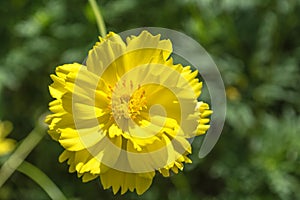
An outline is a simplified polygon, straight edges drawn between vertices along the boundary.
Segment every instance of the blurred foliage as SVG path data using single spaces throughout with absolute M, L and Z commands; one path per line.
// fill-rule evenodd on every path
M 150 189 L 141 198 L 130 192 L 123 196 L 113 196 L 111 191 L 104 191 L 98 179 L 85 184 L 73 174 L 67 173 L 67 164 L 59 164 L 57 160 L 62 148 L 47 135 L 26 160 L 37 166 L 49 176 L 70 199 L 170 199 L 174 200 L 195 199 L 300 199 L 300 160 L 299 156 L 300 150 L 300 93 L 299 88 L 300 72 L 300 0 L 237 1 L 233 0 L 214 1 L 202 0 L 149 0 L 145 1 L 133 0 L 98 1 L 101 5 L 108 30 L 119 32 L 132 28 L 147 26 L 158 26 L 182 31 L 197 40 L 212 56 L 220 70 L 225 84 L 228 102 L 227 107 L 227 121 L 220 139 L 212 152 L 206 157 L 200 160 L 197 156 L 200 144 L 197 139 L 194 144 L 193 164 L 185 167 L 185 171 L 168 179 L 157 175 Z M 64 63 L 81 62 L 85 59 L 88 51 L 97 40 L 98 33 L 94 16 L 87 2 L 76 0 L 56 0 L 46 1 L 13 0 L 0 2 L 0 38 L 1 42 L 0 55 L 0 119 L 12 121 L 15 128 L 10 137 L 20 141 L 32 130 L 40 115 L 47 110 L 47 104 L 51 100 L 47 87 L 51 81 L 48 74 L 53 73 L 56 66 Z M 20 173 L 16 172 L 0 190 L 0 199 L 48 199 L 47 195 L 37 184 Z

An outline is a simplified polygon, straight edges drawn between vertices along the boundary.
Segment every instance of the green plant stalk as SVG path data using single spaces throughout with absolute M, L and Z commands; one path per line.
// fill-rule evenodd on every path
M 32 130 L 19 146 L 17 148 L 14 152 L 3 165 L 1 169 L 0 170 L 0 188 L 21 164 L 29 154 L 36 146 L 44 136 L 46 131 L 46 126 L 42 123 L 37 123 L 36 127 Z
M 102 16 L 100 10 L 100 9 L 95 0 L 89 0 L 89 2 L 91 6 L 95 16 L 98 28 L 100 33 L 102 37 L 105 37 L 107 33 L 106 31 L 106 27 Z
M 36 182 L 49 196 L 51 199 L 56 200 L 65 200 L 67 199 L 58 187 L 53 183 L 49 177 L 38 168 L 35 166 L 25 161 L 23 161 L 23 163 L 19 166 L 17 170 L 22 173 L 26 175 Z

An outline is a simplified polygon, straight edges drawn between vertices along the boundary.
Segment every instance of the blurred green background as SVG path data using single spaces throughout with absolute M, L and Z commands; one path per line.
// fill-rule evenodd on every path
M 156 26 L 178 30 L 194 38 L 210 53 L 220 70 L 226 87 L 227 101 L 227 110 L 226 123 L 220 139 L 211 153 L 203 159 L 197 158 L 200 142 L 194 142 L 193 164 L 186 166 L 184 172 L 170 178 L 164 178 L 158 174 L 155 178 L 151 187 L 143 196 L 139 197 L 134 193 L 113 196 L 110 190 L 103 190 L 99 179 L 84 184 L 73 174 L 69 174 L 66 163 L 58 164 L 58 155 L 64 150 L 47 135 L 43 139 L 25 160 L 35 165 L 52 179 L 69 199 L 168 199 L 172 200 L 225 199 L 300 199 L 300 119 L 299 115 L 300 111 L 300 0 L 254 0 L 248 1 L 226 0 L 211 1 L 207 0 L 116 0 L 112 1 L 102 0 L 97 2 L 101 5 L 108 30 L 118 32 L 144 26 Z M 66 63 L 81 62 L 85 59 L 88 51 L 97 40 L 98 33 L 95 19 L 92 10 L 87 1 L 77 0 L 53 0 L 49 1 L 17 0 L 4 1 L 0 2 L 0 120 L 10 120 L 14 125 L 14 130 L 9 137 L 21 142 L 34 127 L 38 119 L 48 108 L 48 103 L 51 99 L 47 87 L 51 82 L 49 75 L 54 72 L 56 66 Z M 0 199 L 49 199 L 46 193 L 33 180 L 16 171 L 0 190 Z

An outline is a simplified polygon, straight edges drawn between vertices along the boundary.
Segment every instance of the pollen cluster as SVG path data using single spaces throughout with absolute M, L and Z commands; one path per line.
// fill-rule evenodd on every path
M 126 120 L 130 119 L 134 120 L 140 113 L 142 110 L 147 108 L 146 101 L 145 90 L 142 89 L 139 85 L 135 87 L 132 80 L 128 81 L 124 80 L 121 84 L 117 84 L 114 88 L 110 87 L 111 93 L 109 97 L 111 104 L 109 104 L 109 108 L 111 109 L 111 116 L 116 120 Z

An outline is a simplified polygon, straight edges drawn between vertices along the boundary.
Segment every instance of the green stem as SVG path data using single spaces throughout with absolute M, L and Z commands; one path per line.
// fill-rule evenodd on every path
M 18 167 L 18 169 L 17 170 L 22 173 L 26 175 L 36 182 L 49 196 L 51 199 L 56 200 L 65 200 L 67 199 L 61 191 L 51 180 L 51 179 L 38 168 L 31 164 L 25 161 Z
M 95 16 L 99 31 L 102 37 L 105 37 L 107 33 L 106 30 L 105 24 L 103 18 L 101 14 L 100 9 L 95 0 L 89 0 L 89 2 L 93 10 Z
M 36 126 L 28 135 L 18 147 L 14 152 L 3 165 L 1 169 L 0 170 L 0 189 L 2 186 L 6 181 L 14 172 L 20 165 L 45 135 L 45 131 L 46 127 L 43 123 L 38 123 Z

